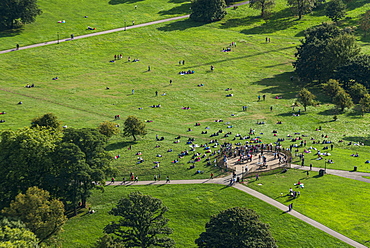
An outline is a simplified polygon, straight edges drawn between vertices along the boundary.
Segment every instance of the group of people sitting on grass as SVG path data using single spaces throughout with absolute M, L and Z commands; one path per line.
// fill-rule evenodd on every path
M 196 72 L 193 70 L 189 70 L 185 71 L 180 71 L 179 74 L 182 75 L 190 74 L 194 74 Z

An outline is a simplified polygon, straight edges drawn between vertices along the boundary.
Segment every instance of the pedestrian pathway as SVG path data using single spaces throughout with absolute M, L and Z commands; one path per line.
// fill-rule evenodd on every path
M 44 46 L 46 45 L 57 44 L 68 41 L 76 40 L 85 38 L 90 37 L 106 34 L 123 31 L 129 30 L 135 28 L 143 27 L 151 25 L 158 24 L 171 21 L 187 18 L 191 15 L 184 15 L 182 16 L 175 17 L 154 21 L 140 24 L 136 24 L 131 26 L 127 26 L 119 28 L 92 33 L 78 36 L 74 36 L 73 38 L 64 38 L 52 41 L 45 42 L 26 46 L 20 46 L 17 50 L 16 48 L 12 49 L 9 49 L 0 51 L 0 54 L 2 54 L 15 51 Z M 249 1 L 245 1 L 247 2 L 243 2 L 228 6 L 227 8 L 249 4 Z
M 294 210 L 288 211 L 287 206 L 267 196 L 244 185 L 237 183 L 231 186 L 263 201 L 303 221 L 309 224 L 350 245 L 354 247 L 363 248 L 367 247 L 337 232 L 306 216 Z M 150 185 L 154 185 L 175 184 L 177 185 L 182 184 L 209 184 L 207 183 L 219 184 L 229 186 L 230 184 L 231 175 L 222 178 L 206 179 L 184 180 L 172 180 L 168 183 L 166 180 L 156 181 L 140 181 L 136 182 L 130 181 L 123 183 L 122 181 L 108 182 L 105 185 L 122 186 Z M 321 168 L 312 168 L 317 171 Z

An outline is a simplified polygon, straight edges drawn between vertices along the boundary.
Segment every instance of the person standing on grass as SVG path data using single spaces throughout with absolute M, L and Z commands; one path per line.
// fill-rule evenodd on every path
M 132 91 L 132 96 L 134 94 L 135 90 L 133 88 Z
M 259 180 L 259 176 L 260 175 L 256 174 L 255 179 L 256 181 Z

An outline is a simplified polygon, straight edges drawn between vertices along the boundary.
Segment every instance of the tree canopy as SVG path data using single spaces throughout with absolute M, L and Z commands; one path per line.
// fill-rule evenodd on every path
M 11 28 L 15 28 L 27 23 L 31 23 L 35 21 L 36 17 L 42 13 L 37 4 L 37 0 L 0 0 L 0 26 L 11 29 Z
M 8 217 L 15 217 L 22 221 L 28 229 L 32 231 L 38 238 L 40 243 L 56 235 L 61 231 L 63 226 L 67 219 L 64 214 L 64 206 L 62 202 L 58 200 L 50 198 L 49 192 L 36 187 L 32 187 L 27 190 L 25 194 L 20 194 L 11 202 L 10 207 L 5 208 L 2 210 L 2 214 Z
M 366 94 L 360 101 L 359 103 L 361 108 L 362 114 L 363 116 L 364 114 L 365 113 L 370 112 L 370 94 Z
M 219 214 L 212 216 L 210 220 L 206 225 L 206 231 L 200 234 L 200 237 L 195 242 L 199 247 L 208 248 L 230 248 L 239 247 L 262 248 L 270 248 L 277 247 L 276 243 L 269 230 L 269 225 L 261 222 L 258 215 L 254 210 L 239 207 L 235 207 L 220 212 Z
M 304 14 L 310 13 L 315 6 L 316 0 L 288 0 L 288 5 L 290 5 L 293 13 L 298 15 L 298 19 L 300 20 Z
M 369 93 L 367 89 L 364 85 L 358 83 L 354 83 L 349 89 L 349 93 L 354 103 L 358 104 L 363 97 L 367 94 Z
M 116 123 L 108 121 L 106 121 L 102 123 L 98 126 L 98 131 L 102 134 L 109 138 L 119 133 L 120 130 L 118 128 Z
M 259 10 L 261 10 L 261 12 L 260 16 L 262 17 L 266 17 L 269 12 L 275 5 L 275 0 L 251 0 L 250 3 L 250 7 Z
M 115 242 L 122 243 L 127 247 L 140 247 L 144 248 L 151 247 L 174 247 L 174 241 L 170 238 L 166 236 L 172 233 L 172 229 L 166 226 L 169 220 L 163 216 L 169 209 L 165 206 L 164 206 L 161 200 L 138 192 L 131 192 L 127 198 L 123 198 L 118 202 L 117 206 L 110 211 L 109 214 L 121 217 L 118 221 L 114 221 L 105 227 L 104 231 L 109 234 L 114 234 Z
M 146 127 L 145 123 L 144 123 L 136 117 L 134 116 L 128 116 L 124 123 L 124 127 L 123 132 L 124 136 L 132 136 L 136 142 L 137 138 L 135 137 L 138 135 L 142 135 L 142 136 L 146 135 L 147 131 L 146 132 Z
M 311 106 L 314 105 L 315 94 L 314 96 L 310 91 L 305 88 L 303 88 L 299 93 L 299 102 L 301 102 L 304 107 L 305 112 L 307 107 L 307 106 Z
M 191 3 L 191 9 L 192 13 L 190 15 L 190 19 L 194 21 L 201 22 L 211 22 L 221 20 L 227 14 L 226 9 L 225 11 L 226 5 L 225 0 L 193 0 Z
M 39 242 L 35 234 L 26 228 L 24 224 L 20 221 L 10 221 L 6 218 L 0 219 L 0 248 L 33 248 L 38 247 Z
M 325 9 L 325 12 L 326 16 L 336 23 L 341 19 L 342 19 L 345 17 L 346 13 L 346 4 L 341 0 L 331 0 L 327 5 Z
M 305 39 L 301 41 L 301 45 L 297 47 L 297 52 L 295 55 L 297 59 L 293 64 L 295 71 L 301 80 L 307 83 L 320 83 L 329 79 L 333 76 L 335 69 L 348 63 L 352 58 L 357 56 L 360 52 L 360 48 L 356 45 L 354 36 L 340 29 L 336 25 L 324 23 L 318 26 L 309 28 L 305 32 Z
M 346 64 L 340 66 L 335 70 L 333 78 L 339 80 L 346 88 L 350 88 L 349 82 L 356 82 L 361 84 L 370 89 L 370 55 L 364 54 L 360 54 L 349 59 Z
M 339 108 L 341 112 L 343 112 L 345 108 L 350 108 L 354 105 L 351 97 L 342 87 L 333 98 L 333 103 Z
M 60 129 L 60 122 L 57 117 L 57 116 L 52 113 L 48 113 L 40 117 L 37 117 L 32 120 L 31 126 L 32 128 L 39 127 L 43 127 L 50 128 L 56 130 Z

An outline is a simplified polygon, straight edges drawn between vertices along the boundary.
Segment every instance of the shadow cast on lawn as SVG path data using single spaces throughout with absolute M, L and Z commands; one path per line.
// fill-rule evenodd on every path
M 129 4 L 136 3 L 141 1 L 145 1 L 143 0 L 110 0 L 109 3 L 111 5 L 125 4 L 125 3 Z
M 123 148 L 128 147 L 131 145 L 134 145 L 138 143 L 134 141 L 124 141 L 122 142 L 118 142 L 110 144 L 106 147 L 107 152 L 108 151 L 111 151 Z
M 190 3 L 186 3 L 168 10 L 159 11 L 158 14 L 163 15 L 176 15 L 181 14 L 179 15 L 191 14 L 189 13 L 190 7 Z
M 157 28 L 157 30 L 162 31 L 168 32 L 169 31 L 182 31 L 190 28 L 199 27 L 205 24 L 206 23 L 196 22 L 195 22 L 189 19 L 186 19 L 182 20 L 170 23 L 165 25 L 165 26 Z
M 296 19 L 293 19 L 292 15 L 291 17 L 291 12 L 289 8 L 286 8 L 272 15 L 270 19 L 266 19 L 264 23 L 258 26 L 249 29 L 245 29 L 241 31 L 241 33 L 246 34 L 258 34 L 273 33 L 280 30 L 284 30 L 288 28 L 290 28 L 298 24 L 299 24 Z M 243 18 L 247 23 L 251 24 L 253 20 L 256 20 L 257 16 L 253 16 L 255 17 Z M 234 22 L 236 22 L 235 19 Z
M 360 137 L 356 136 L 358 137 L 352 136 L 346 136 L 342 138 L 344 139 L 342 140 L 348 141 L 354 143 L 361 142 L 365 144 L 367 146 L 369 146 L 370 144 L 370 137 Z
M 13 37 L 18 35 L 22 33 L 23 32 L 23 28 L 18 28 L 20 29 L 10 29 L 6 30 L 0 29 L 0 38 L 7 37 Z M 14 48 L 16 45 L 17 44 L 14 44 Z
M 219 60 L 217 61 L 213 61 L 206 63 L 195 65 L 192 67 L 196 68 L 198 67 L 214 65 L 214 64 L 221 63 L 234 60 L 237 60 L 249 58 L 256 56 L 257 56 L 267 53 L 265 52 L 259 52 L 254 54 L 242 56 L 226 59 Z M 269 51 L 270 52 L 275 52 L 284 50 L 293 48 L 291 47 L 284 47 L 286 48 L 281 48 Z M 276 83 L 275 81 L 273 85 L 276 85 Z M 208 72 L 213 72 L 209 70 L 208 70 Z M 291 75 L 288 77 L 289 78 Z
M 253 83 L 253 84 L 258 85 L 262 85 L 266 88 L 259 93 L 263 94 L 266 93 L 278 95 L 284 99 L 292 99 L 296 98 L 296 92 L 300 90 L 302 86 L 295 81 L 291 81 L 290 78 L 294 74 L 291 72 L 285 72 L 280 74 L 276 75 L 272 78 L 265 78 L 259 81 Z M 293 114 L 291 113 L 285 113 L 286 116 Z M 277 101 L 280 99 L 276 99 Z

